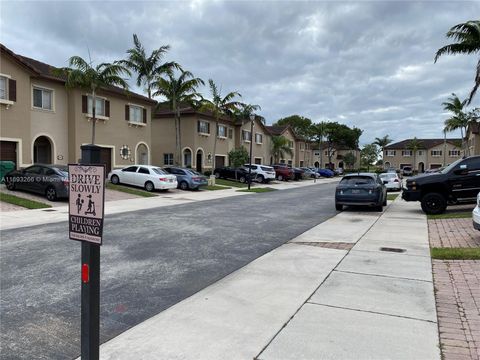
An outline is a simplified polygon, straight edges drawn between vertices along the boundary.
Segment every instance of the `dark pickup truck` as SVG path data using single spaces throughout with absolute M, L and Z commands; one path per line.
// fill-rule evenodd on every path
M 438 173 L 419 175 L 408 179 L 406 183 L 406 187 L 403 191 L 402 198 L 407 201 L 420 201 L 422 209 L 426 214 L 439 214 L 443 213 L 448 205 L 464 201 L 474 200 L 480 191 L 480 156 L 474 156 L 457 160 Z

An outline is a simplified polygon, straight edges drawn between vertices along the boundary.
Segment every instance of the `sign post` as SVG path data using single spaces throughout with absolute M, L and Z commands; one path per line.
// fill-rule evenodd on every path
M 99 360 L 99 344 L 100 286 L 100 245 L 102 244 L 104 215 L 105 165 L 70 164 L 69 169 L 69 233 L 70 239 L 81 241 L 81 263 L 81 359 Z M 83 160 L 87 163 L 94 162 L 96 156 L 91 156 L 97 146 L 87 145 L 88 149 L 84 149 Z

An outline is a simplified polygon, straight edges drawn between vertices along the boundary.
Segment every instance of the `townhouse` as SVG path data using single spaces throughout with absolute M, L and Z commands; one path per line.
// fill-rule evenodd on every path
M 24 167 L 36 163 L 48 163 L 65 164 L 78 162 L 81 156 L 80 145 L 91 143 L 92 96 L 81 89 L 65 89 L 65 79 L 54 74 L 54 67 L 36 60 L 17 54 L 0 43 L 0 160 L 9 160 L 15 162 L 16 167 Z M 102 160 L 106 165 L 108 171 L 114 167 L 120 167 L 135 163 L 151 164 L 151 112 L 156 102 L 138 94 L 113 87 L 98 90 L 96 102 L 97 115 L 96 132 L 96 145 L 102 146 Z
M 329 149 L 328 145 L 326 143 L 322 143 L 319 147 L 319 143 L 312 143 L 312 156 L 313 166 L 318 167 L 327 167 L 335 169 L 341 168 L 346 170 L 349 166 L 343 161 L 345 156 L 350 153 L 354 155 L 355 159 L 355 163 L 353 164 L 353 168 L 360 168 L 360 149 L 349 149 L 344 147 L 338 146 L 334 146 Z M 329 161 L 329 152 L 331 153 L 330 160 L 330 164 Z
M 475 155 L 480 155 L 480 123 L 473 123 L 468 126 L 466 137 L 468 149 L 468 154 L 472 156 Z
M 417 139 L 420 145 L 415 154 L 410 148 L 410 144 L 413 139 L 408 139 L 388 145 L 384 148 L 383 153 L 384 168 L 392 168 L 401 169 L 406 166 L 410 166 L 416 171 L 423 172 L 427 169 L 433 169 L 448 165 L 458 159 L 462 156 L 461 145 L 461 139 L 452 138 L 454 139 Z
M 266 126 L 268 133 L 272 136 L 282 136 L 287 139 L 287 146 L 291 149 L 291 154 L 284 152 L 283 157 L 278 159 L 278 163 L 285 164 L 292 166 L 299 166 L 299 160 L 296 154 L 296 141 L 299 139 L 290 126 Z M 271 153 L 270 160 L 270 165 L 276 162 L 275 156 Z

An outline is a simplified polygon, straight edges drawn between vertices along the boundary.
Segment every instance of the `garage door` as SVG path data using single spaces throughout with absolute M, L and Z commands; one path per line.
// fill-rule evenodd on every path
M 110 171 L 111 171 L 112 167 L 112 163 L 111 158 L 112 158 L 111 153 L 112 149 L 110 148 L 101 148 L 100 156 L 100 160 L 101 164 L 105 164 L 106 170 L 105 168 L 106 174 L 107 176 Z
M 0 160 L 5 161 L 13 161 L 16 165 L 17 159 L 17 153 L 16 155 L 17 144 L 16 142 L 4 141 L 0 141 Z
M 216 156 L 215 159 L 215 165 L 218 169 L 218 167 L 222 167 L 225 166 L 225 157 L 223 156 Z

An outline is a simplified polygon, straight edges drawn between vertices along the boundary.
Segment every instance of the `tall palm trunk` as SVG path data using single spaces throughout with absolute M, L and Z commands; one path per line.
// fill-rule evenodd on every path
M 181 166 L 181 156 L 180 135 L 180 112 L 178 108 L 176 109 L 175 118 L 175 132 L 176 136 L 175 157 L 175 162 L 177 166 Z

